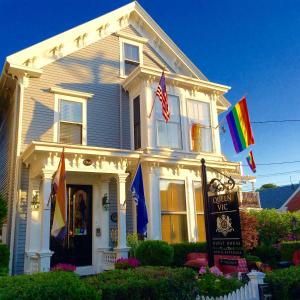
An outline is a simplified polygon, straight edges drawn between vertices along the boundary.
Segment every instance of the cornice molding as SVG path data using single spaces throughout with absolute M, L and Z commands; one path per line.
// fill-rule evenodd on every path
M 52 87 L 48 90 L 52 93 L 57 94 L 70 96 L 87 99 L 90 98 L 92 98 L 94 95 L 95 94 L 89 93 L 78 91 L 66 89 L 61 88 L 57 87 Z
M 144 44 L 148 43 L 148 39 L 146 38 L 133 35 L 121 32 L 116 32 L 115 35 L 121 38 L 122 38 L 136 42 L 143 44 Z

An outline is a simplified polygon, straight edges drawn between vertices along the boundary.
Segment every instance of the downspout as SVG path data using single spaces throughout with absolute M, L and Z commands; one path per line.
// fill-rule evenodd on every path
M 15 174 L 13 182 L 14 182 L 13 187 L 12 196 L 13 194 L 12 218 L 11 228 L 10 241 L 10 257 L 9 266 L 10 274 L 12 274 L 13 261 L 14 253 L 14 247 L 16 224 L 16 212 L 18 201 L 20 197 L 19 186 L 20 185 L 21 171 L 20 173 L 22 161 L 20 157 L 21 151 L 21 147 L 22 125 L 23 116 L 24 96 L 24 80 L 25 74 L 22 78 L 17 80 L 17 87 L 19 92 L 15 95 L 19 95 L 18 100 L 16 104 L 18 111 L 18 116 L 15 120 L 17 129 L 16 142 L 16 146 L 15 169 Z

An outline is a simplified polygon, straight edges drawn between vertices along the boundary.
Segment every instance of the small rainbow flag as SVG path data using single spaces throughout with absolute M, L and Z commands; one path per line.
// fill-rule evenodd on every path
M 227 115 L 226 117 L 229 127 L 232 138 L 236 152 L 238 153 L 246 149 L 250 145 L 254 144 L 254 139 L 251 128 L 249 116 L 247 106 L 246 98 L 244 96 L 233 108 Z
M 64 149 L 63 149 L 60 160 L 58 168 L 53 181 L 52 188 L 52 195 L 55 196 L 55 207 L 52 226 L 51 233 L 52 236 L 58 239 L 63 240 L 66 234 L 66 198 L 66 177 L 65 166 Z
M 257 172 L 256 171 L 256 165 L 254 159 L 252 149 L 249 153 L 247 159 L 246 157 L 249 166 L 253 173 Z

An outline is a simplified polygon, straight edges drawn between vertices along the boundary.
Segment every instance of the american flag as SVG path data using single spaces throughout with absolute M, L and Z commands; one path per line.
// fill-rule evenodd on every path
M 162 114 L 164 118 L 166 123 L 168 122 L 170 118 L 170 114 L 168 102 L 168 97 L 166 89 L 165 76 L 163 71 L 156 93 L 156 97 L 157 95 L 162 104 Z

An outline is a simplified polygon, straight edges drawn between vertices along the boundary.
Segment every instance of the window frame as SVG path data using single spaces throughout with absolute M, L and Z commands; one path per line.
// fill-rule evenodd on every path
M 195 219 L 196 225 L 195 223 L 197 230 L 197 242 L 204 242 L 199 240 L 199 232 L 198 223 L 197 219 L 198 215 L 202 215 L 204 218 L 204 226 L 205 224 L 205 215 L 204 198 L 203 201 L 203 211 L 199 211 L 197 210 L 196 197 L 196 184 L 200 184 L 202 190 L 202 182 L 198 180 L 194 180 L 193 183 L 193 195 L 194 203 Z M 205 240 L 204 243 L 206 240 L 206 235 L 204 236 Z
M 212 111 L 211 101 L 204 99 L 195 98 L 191 97 L 187 97 L 185 98 L 186 106 L 187 123 L 188 131 L 188 136 L 187 134 L 189 141 L 188 140 L 189 147 L 189 151 L 193 153 L 198 153 L 197 151 L 193 151 L 192 146 L 191 126 L 191 119 L 189 113 L 188 103 L 191 101 L 201 103 L 205 103 L 208 105 L 209 109 L 210 125 L 208 126 L 201 126 L 201 128 L 204 128 L 211 129 L 210 133 L 211 135 L 211 152 L 207 151 L 204 151 L 201 149 L 200 153 L 215 153 L 215 146 L 213 130 L 212 119 L 213 118 Z
M 186 217 L 186 225 L 187 241 L 181 241 L 184 242 L 189 242 L 190 240 L 189 221 L 189 213 L 188 202 L 187 185 L 186 181 L 183 179 L 177 179 L 164 177 L 160 177 L 159 180 L 159 196 L 161 192 L 161 181 L 175 182 L 179 182 L 183 183 L 184 187 L 185 204 L 186 210 L 184 211 L 166 211 L 162 210 L 161 196 L 159 199 L 160 215 L 160 221 L 161 227 L 160 225 L 161 236 L 161 240 L 162 238 L 162 216 L 165 215 L 182 215 Z
M 178 151 L 183 151 L 184 147 L 183 125 L 182 123 L 183 117 L 182 119 L 183 114 L 182 113 L 181 96 L 173 93 L 171 94 L 170 95 L 167 91 L 168 96 L 175 97 L 178 99 L 178 103 L 179 107 L 178 106 L 179 116 L 179 121 L 177 122 L 172 122 L 172 117 L 171 115 L 169 122 L 168 120 L 168 124 L 176 124 L 180 125 L 180 135 L 179 135 L 181 142 L 181 144 L 179 148 L 175 148 L 168 146 L 163 146 L 159 145 L 158 126 L 158 122 L 159 122 L 163 121 L 157 118 L 157 114 L 156 109 L 157 102 L 161 103 L 159 99 L 154 94 L 155 99 L 154 108 L 154 117 L 155 127 L 154 125 L 155 131 L 155 139 L 156 139 L 155 143 L 157 148 L 162 149 L 172 149 Z M 170 108 L 170 113 L 171 111 L 171 106 Z
M 81 124 L 82 126 L 82 130 L 81 145 L 87 145 L 87 99 L 80 97 L 66 95 L 60 94 L 55 94 L 54 117 L 54 123 L 53 130 L 54 128 L 53 137 L 53 141 L 57 143 L 60 143 L 60 123 L 62 122 L 70 124 Z M 60 117 L 61 107 L 61 101 L 65 101 L 81 103 L 82 105 L 82 123 L 75 122 L 61 121 Z
M 142 66 L 143 64 L 143 43 L 121 37 L 119 38 L 120 50 L 120 77 L 125 78 L 129 75 L 126 75 L 125 72 L 125 44 L 128 44 L 133 46 L 137 46 L 139 49 L 139 66 Z

